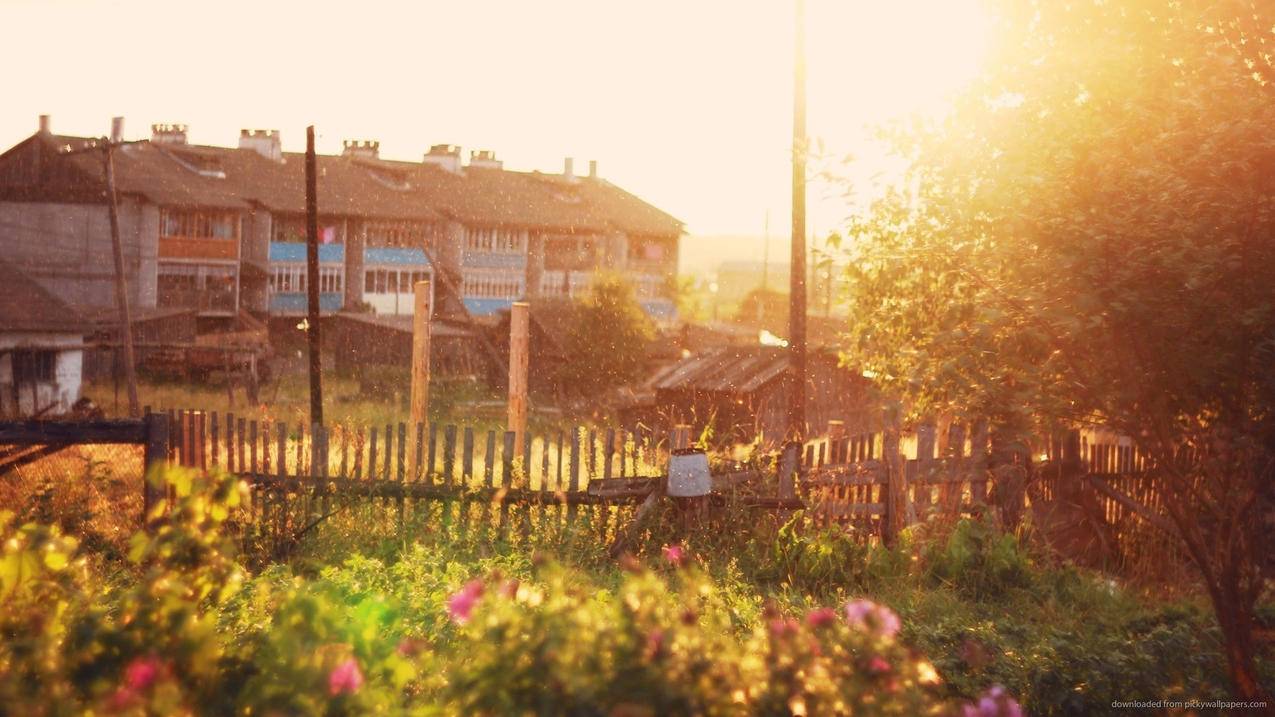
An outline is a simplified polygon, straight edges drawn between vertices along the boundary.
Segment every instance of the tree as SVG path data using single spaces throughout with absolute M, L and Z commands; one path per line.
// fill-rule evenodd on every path
M 587 296 L 576 307 L 566 339 L 568 359 L 563 368 L 560 384 L 569 388 L 570 392 L 578 396 L 598 397 L 610 390 L 631 382 L 640 377 L 645 367 L 650 344 L 654 337 L 654 326 L 637 300 L 632 284 L 619 275 L 607 273 L 596 274 Z
M 906 181 L 850 223 L 850 360 L 873 372 L 918 415 L 944 411 L 988 416 L 1004 430 L 1051 430 L 1063 425 L 1102 424 L 1132 437 L 1154 461 L 1153 475 L 1163 495 L 1163 518 L 1201 576 L 1226 641 L 1230 674 L 1238 698 L 1270 700 L 1255 671 L 1255 609 L 1271 577 L 1275 439 L 1275 233 L 1275 149 L 1271 54 L 1275 11 L 1248 2 L 1003 2 L 992 8 L 999 13 L 985 76 L 960 97 L 943 121 L 895 126 L 886 135 L 912 165 Z

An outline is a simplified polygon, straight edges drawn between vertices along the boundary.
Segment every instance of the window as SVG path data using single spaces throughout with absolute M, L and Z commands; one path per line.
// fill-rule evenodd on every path
M 424 246 L 426 239 L 426 225 L 413 222 L 367 222 L 366 227 L 366 246 L 382 247 L 419 248 Z
M 320 293 L 341 293 L 343 290 L 343 269 L 340 267 L 325 267 L 321 266 L 319 269 Z
M 471 251 L 486 252 L 516 253 L 525 251 L 524 234 L 518 230 L 508 229 L 482 228 L 471 228 L 466 230 L 466 248 Z
M 415 283 L 429 278 L 429 273 L 424 271 L 404 269 L 368 269 L 365 274 L 364 293 L 390 294 L 397 293 L 409 294 L 414 292 Z
M 240 219 L 237 213 L 227 212 L 163 209 L 161 213 L 161 236 L 167 237 L 234 240 L 238 238 Z
M 157 266 L 156 286 L 159 302 L 163 305 L 195 307 L 201 310 L 216 311 L 234 311 L 237 303 L 237 268 L 233 265 L 161 262 Z
M 306 243 L 308 239 L 308 230 L 306 220 L 302 218 L 275 218 L 273 224 L 273 241 L 285 243 Z M 321 244 L 328 243 L 343 243 L 343 233 L 341 225 L 336 220 L 320 218 L 318 222 L 318 239 Z
M 50 383 L 54 381 L 56 352 L 52 351 L 15 351 L 12 355 L 12 364 L 14 383 L 20 385 L 35 383 Z
M 307 269 L 305 265 L 297 264 L 276 265 L 272 268 L 269 281 L 269 290 L 273 293 L 305 293 L 307 289 Z M 339 266 L 319 266 L 319 293 L 341 293 L 343 289 L 344 268 Z
M 467 297 L 480 298 L 517 299 L 525 293 L 523 285 L 524 278 L 521 274 L 508 272 L 476 270 L 471 270 L 464 273 L 462 279 L 462 294 Z

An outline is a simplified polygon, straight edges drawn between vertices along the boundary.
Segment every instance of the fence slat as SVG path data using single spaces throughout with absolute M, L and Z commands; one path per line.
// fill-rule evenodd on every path
M 444 430 L 443 471 L 443 485 L 450 487 L 453 483 L 454 477 L 455 453 L 456 443 L 456 425 L 448 424 Z
M 609 428 L 605 433 L 603 452 L 603 478 L 608 479 L 612 478 L 612 456 L 614 452 L 615 445 L 616 433 L 614 429 Z
M 472 479 L 473 475 L 473 452 L 474 442 L 473 429 L 470 427 L 465 427 L 463 436 L 462 455 L 462 484 L 467 486 Z
M 423 462 L 424 458 L 424 424 L 417 421 L 415 436 L 415 455 L 413 463 L 414 469 L 413 481 L 419 481 L 422 479 L 424 468 Z
M 251 447 L 251 474 L 257 474 L 259 466 L 258 459 L 258 446 L 257 442 L 258 430 L 258 420 L 252 420 L 249 427 L 249 439 Z
M 377 427 L 373 426 L 370 430 L 368 457 L 368 479 L 374 481 L 377 479 L 377 463 L 378 431 Z
M 385 429 L 384 444 L 384 464 L 382 474 L 384 480 L 394 480 L 394 475 L 392 471 L 393 461 L 393 452 L 394 436 L 392 424 L 386 424 Z
M 428 441 L 429 441 L 427 453 L 425 480 L 432 484 L 435 467 L 435 457 L 437 433 L 437 425 L 431 422 L 428 428 Z
M 237 417 L 236 444 L 238 460 L 237 468 L 237 472 L 243 474 L 246 470 L 247 461 L 246 456 L 246 446 L 247 418 Z
M 486 447 L 484 459 L 483 482 L 483 487 L 496 487 L 494 475 L 494 470 L 496 446 L 495 431 L 490 429 L 487 433 Z

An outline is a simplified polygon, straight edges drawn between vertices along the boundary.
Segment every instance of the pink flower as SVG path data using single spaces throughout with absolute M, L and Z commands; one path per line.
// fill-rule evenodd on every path
M 782 638 L 788 635 L 796 633 L 799 626 L 797 622 L 789 617 L 784 619 L 775 619 L 771 620 L 769 625 L 772 635 L 778 638 Z
M 469 619 L 474 607 L 484 592 L 484 583 L 476 578 L 468 583 L 448 599 L 446 606 L 448 614 L 452 620 L 459 624 L 465 624 Z
M 867 670 L 875 674 L 885 674 L 891 672 L 892 667 L 888 661 L 879 655 L 875 655 L 868 661 Z
M 417 638 L 405 637 L 397 644 L 396 652 L 400 655 L 408 657 L 417 655 L 425 648 L 426 642 Z
M 518 589 L 520 585 L 520 581 L 516 579 L 512 579 L 503 583 L 499 592 L 500 596 L 509 599 L 513 599 L 516 597 Z
M 893 638 L 901 628 L 900 618 L 893 611 L 886 607 L 865 599 L 857 599 L 846 604 L 845 609 L 847 620 L 852 627 L 869 630 L 879 636 Z
M 354 658 L 349 658 L 336 666 L 329 675 L 328 682 L 328 690 L 330 695 L 335 696 L 345 693 L 354 693 L 363 685 L 364 679 L 357 662 Z
M 830 608 L 818 608 L 808 613 L 806 617 L 806 621 L 809 626 L 816 629 L 824 627 L 833 623 L 836 618 L 836 611 Z
M 126 666 L 124 676 L 124 686 L 131 691 L 143 691 L 154 683 L 162 668 L 160 661 L 153 657 L 140 657 L 133 660 Z
M 962 711 L 963 717 L 1022 717 L 1023 713 L 1020 705 L 1005 692 L 1004 688 L 999 685 L 994 685 L 978 700 L 977 704 L 965 704 Z
M 675 566 L 680 566 L 684 564 L 686 557 L 684 549 L 679 545 L 673 545 L 671 546 L 665 546 L 662 550 L 663 556 L 666 561 Z

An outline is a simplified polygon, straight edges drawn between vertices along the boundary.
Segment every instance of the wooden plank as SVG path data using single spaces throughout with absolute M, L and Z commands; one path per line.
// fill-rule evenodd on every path
M 392 424 L 386 424 L 385 428 L 384 443 L 384 463 L 382 471 L 382 476 L 384 480 L 394 480 L 393 465 L 394 432 Z
M 506 490 L 512 486 L 512 473 L 515 451 L 517 447 L 517 431 L 506 431 L 503 436 L 502 457 L 502 467 L 499 487 Z M 504 531 L 508 520 L 509 504 L 502 501 L 499 521 L 500 529 Z
M 487 433 L 486 447 L 484 459 L 483 481 L 483 485 L 489 487 L 496 487 L 494 474 L 495 470 L 496 444 L 495 431 L 490 429 Z
M 569 484 L 568 493 L 575 494 L 580 491 L 580 431 L 573 428 L 572 433 L 571 451 L 569 473 Z M 569 504 L 567 517 L 569 522 L 574 522 L 577 515 L 577 509 L 575 504 Z
M 403 482 L 406 478 L 406 450 L 407 438 L 406 427 L 403 422 L 399 422 L 397 429 L 397 469 L 396 478 L 399 482 Z
M 424 423 L 418 422 L 415 425 L 415 446 L 414 459 L 412 462 L 414 475 L 412 479 L 418 481 L 422 479 L 425 469 L 424 462 Z
M 227 411 L 226 416 L 225 445 L 227 454 L 226 465 L 227 470 L 235 473 L 236 465 L 235 436 L 235 417 L 233 413 Z
M 282 421 L 277 421 L 275 425 L 276 457 L 276 475 L 281 478 L 287 476 L 287 425 Z
M 306 434 L 304 423 L 298 422 L 297 427 L 297 438 L 295 448 L 295 471 L 298 476 L 306 474 L 304 447 Z
M 432 483 L 435 469 L 435 456 L 437 437 L 437 425 L 431 422 L 428 429 L 428 446 L 426 464 L 425 480 Z
M 348 426 L 342 426 L 341 435 L 341 454 L 340 471 L 339 475 L 344 478 L 349 476 L 349 431 Z
M 251 459 L 251 473 L 255 474 L 258 473 L 259 464 L 258 461 L 258 445 L 257 441 L 258 433 L 258 420 L 252 420 L 249 425 L 249 436 Z
M 365 443 L 365 432 L 363 427 L 359 427 L 356 436 L 354 450 L 353 477 L 357 479 L 362 479 L 363 475 L 363 454 Z
M 370 430 L 368 457 L 368 480 L 377 480 L 377 453 L 379 432 L 377 427 L 373 426 Z
M 209 432 L 211 455 L 211 464 L 215 469 L 221 466 L 220 456 L 220 451 L 221 447 L 220 443 L 219 416 L 217 411 L 210 412 L 209 427 Z
M 466 426 L 463 434 L 462 457 L 462 483 L 468 485 L 473 476 L 473 461 L 474 437 L 472 427 Z
M 456 425 L 448 424 L 444 430 L 443 471 L 443 486 L 452 486 L 454 478 L 455 452 L 456 444 Z
M 142 523 L 144 526 L 151 511 L 163 497 L 163 491 L 159 475 L 168 459 L 169 443 L 169 425 L 166 415 L 148 412 L 142 420 L 144 437 L 144 452 L 143 456 L 145 477 L 143 484 L 143 508 Z
M 240 417 L 237 420 L 236 441 L 237 445 L 238 463 L 237 472 L 241 474 L 247 472 L 246 444 L 247 432 L 247 419 Z
M 539 486 L 541 491 L 544 492 L 549 490 L 550 476 L 550 440 L 543 435 L 540 439 L 541 451 L 541 469 Z
M 605 433 L 603 448 L 603 467 L 602 476 L 604 480 L 612 478 L 612 457 L 614 453 L 616 434 L 614 429 L 608 428 Z

